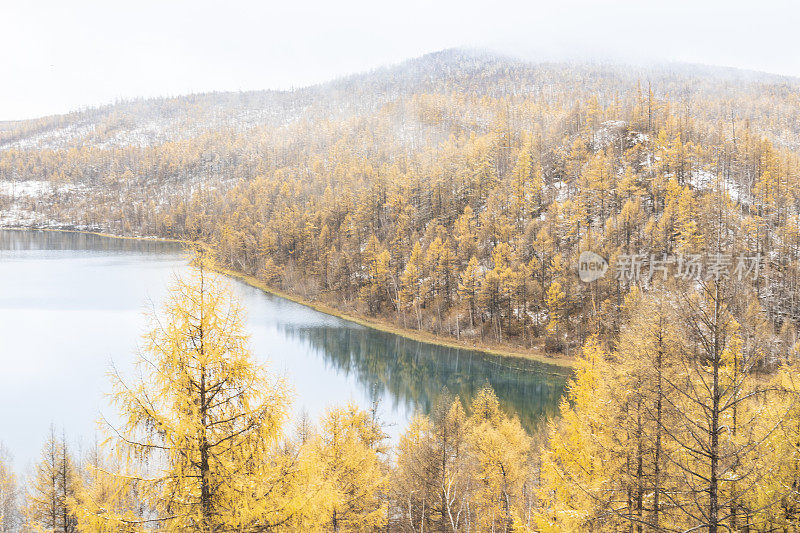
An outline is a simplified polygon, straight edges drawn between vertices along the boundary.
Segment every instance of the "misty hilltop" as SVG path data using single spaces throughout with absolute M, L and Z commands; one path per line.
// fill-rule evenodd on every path
M 369 115 L 418 94 L 463 95 L 493 98 L 531 98 L 550 103 L 562 103 L 596 97 L 602 105 L 642 94 L 651 88 L 655 97 L 669 97 L 691 114 L 701 114 L 706 120 L 729 121 L 733 118 L 755 121 L 758 128 L 779 142 L 796 147 L 800 124 L 797 103 L 800 79 L 729 68 L 676 63 L 666 65 L 642 66 L 582 63 L 533 63 L 484 51 L 452 49 L 429 54 L 400 64 L 338 79 L 323 84 L 286 91 L 213 92 L 166 98 L 139 99 L 38 119 L 0 123 L 0 150 L 59 149 L 90 145 L 99 147 L 148 146 L 195 137 L 209 131 L 247 132 L 259 128 L 284 128 L 299 123 Z M 459 121 L 458 128 L 479 131 L 487 123 Z M 765 114 L 767 106 L 784 102 L 785 106 Z M 782 115 L 778 125 L 771 122 L 776 114 Z M 413 117 L 403 116 L 402 121 L 413 122 Z M 716 103 L 708 108 L 709 99 Z

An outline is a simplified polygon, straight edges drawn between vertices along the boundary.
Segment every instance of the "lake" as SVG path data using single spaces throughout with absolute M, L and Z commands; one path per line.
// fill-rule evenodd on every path
M 116 239 L 94 235 L 64 232 L 0 230 L 0 441 L 12 455 L 19 470 L 27 470 L 34 463 L 52 424 L 60 434 L 63 430 L 76 451 L 87 448 L 104 434 L 98 428 L 100 416 L 116 418 L 106 395 L 111 389 L 107 374 L 113 363 L 123 374 L 129 372 L 146 326 L 145 312 L 161 304 L 171 281 L 189 268 L 181 245 L 147 240 Z M 542 418 L 555 413 L 568 376 L 564 369 L 520 358 L 501 358 L 474 351 L 430 345 L 352 323 L 231 280 L 231 287 L 247 310 L 247 326 L 256 359 L 267 362 L 270 372 L 284 377 L 292 388 L 295 414 L 305 412 L 315 419 L 328 407 L 352 401 L 366 408 L 378 401 L 380 415 L 393 439 L 404 430 L 414 412 L 427 412 L 445 390 L 469 402 L 475 392 L 488 383 L 493 387 L 506 410 L 517 414 L 528 429 L 534 428 Z

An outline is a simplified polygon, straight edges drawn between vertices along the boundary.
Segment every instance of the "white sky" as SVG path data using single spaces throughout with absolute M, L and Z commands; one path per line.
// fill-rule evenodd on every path
M 102 0 L 0 0 L 0 120 L 28 118 L 63 112 L 137 96 L 164 96 L 214 90 L 245 90 L 302 86 L 454 46 L 485 47 L 533 58 L 570 59 L 586 57 L 632 61 L 686 61 L 739 67 L 800 76 L 800 3 L 787 0 L 740 1 L 736 0 L 524 0 L 409 0 L 390 2 L 357 0 L 205 1 Z

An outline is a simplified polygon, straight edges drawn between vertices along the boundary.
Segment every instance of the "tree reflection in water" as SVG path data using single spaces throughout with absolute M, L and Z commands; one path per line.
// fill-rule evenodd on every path
M 434 345 L 363 327 L 348 328 L 311 325 L 298 326 L 282 323 L 280 329 L 287 336 L 308 342 L 340 372 L 354 374 L 357 380 L 383 402 L 404 403 L 427 414 L 445 389 L 468 405 L 476 392 L 488 383 L 495 391 L 504 409 L 519 416 L 526 429 L 533 430 L 542 419 L 555 414 L 570 371 L 558 367 L 520 358 L 502 358 L 474 351 Z M 386 391 L 391 398 L 381 397 Z

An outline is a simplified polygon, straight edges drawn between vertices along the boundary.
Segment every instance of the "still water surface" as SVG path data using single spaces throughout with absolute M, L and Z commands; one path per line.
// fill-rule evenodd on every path
M 128 373 L 146 327 L 145 312 L 161 303 L 171 280 L 187 270 L 185 255 L 178 245 L 149 241 L 122 240 L 76 233 L 0 230 L 0 442 L 10 451 L 18 468 L 25 471 L 36 458 L 51 425 L 79 447 L 89 447 L 98 434 L 97 421 L 101 415 L 113 420 L 115 415 L 106 395 L 111 389 L 107 375 L 112 362 L 123 374 Z M 444 389 L 468 402 L 476 391 L 488 382 L 494 388 L 506 409 L 519 415 L 525 427 L 533 428 L 541 418 L 554 413 L 567 378 L 561 369 L 525 360 L 490 356 L 477 352 L 430 345 L 358 325 L 266 293 L 233 280 L 230 284 L 247 311 L 247 325 L 255 357 L 268 363 L 270 371 L 285 378 L 292 388 L 295 413 L 305 412 L 315 418 L 327 407 L 353 401 L 367 408 L 379 399 L 379 413 L 390 435 L 397 436 L 415 412 L 427 412 Z

